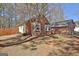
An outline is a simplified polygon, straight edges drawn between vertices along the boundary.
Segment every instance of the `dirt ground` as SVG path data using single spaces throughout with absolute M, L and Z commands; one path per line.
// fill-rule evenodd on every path
M 17 45 L 5 47 L 4 48 L 0 47 L 0 53 L 6 53 L 10 56 L 79 56 L 79 39 L 78 38 L 70 37 L 63 35 L 51 35 L 49 36 L 39 37 L 31 41 Z
M 0 36 L 0 40 L 3 40 L 7 39 L 18 36 L 21 36 L 21 34 L 12 34 L 14 35 L 10 35 Z

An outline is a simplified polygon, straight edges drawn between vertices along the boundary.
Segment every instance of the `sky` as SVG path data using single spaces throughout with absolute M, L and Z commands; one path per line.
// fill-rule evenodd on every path
M 65 20 L 73 19 L 75 21 L 79 20 L 79 3 L 63 3 L 62 5 L 64 12 L 64 16 Z M 52 6 L 52 5 L 51 4 L 51 6 Z
M 66 20 L 71 19 L 73 19 L 75 21 L 79 20 L 79 3 L 64 3 L 66 4 L 62 4 L 62 6 L 64 10 L 64 16 Z

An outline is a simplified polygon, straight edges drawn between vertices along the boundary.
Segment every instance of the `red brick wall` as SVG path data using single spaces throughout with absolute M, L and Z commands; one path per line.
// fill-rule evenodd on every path
M 1 30 L 0 28 L 0 36 L 3 35 L 7 35 L 16 34 L 18 32 L 18 28 L 5 28 L 7 29 L 2 28 Z

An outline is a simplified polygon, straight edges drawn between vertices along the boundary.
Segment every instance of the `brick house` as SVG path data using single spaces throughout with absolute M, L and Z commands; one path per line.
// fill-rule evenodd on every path
M 26 24 L 26 33 L 31 35 L 38 35 L 39 36 L 39 35 L 46 35 L 46 30 L 45 27 L 48 28 L 49 26 L 46 25 L 48 24 L 48 21 L 44 15 L 38 15 L 37 17 L 32 18 L 27 21 L 26 21 L 25 25 Z M 47 26 L 47 27 L 46 26 Z
M 28 35 L 33 35 L 37 36 L 44 35 L 49 35 L 46 33 L 50 32 L 50 28 L 49 30 L 50 26 L 49 23 L 45 16 L 43 15 L 39 15 L 37 16 L 32 18 L 28 20 L 23 23 L 18 25 L 18 27 L 21 26 L 21 27 L 24 26 L 25 31 L 22 32 L 24 32 Z

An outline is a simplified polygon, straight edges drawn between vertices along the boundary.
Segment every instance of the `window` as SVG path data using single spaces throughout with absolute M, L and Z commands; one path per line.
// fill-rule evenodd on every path
M 36 24 L 36 31 L 40 31 L 40 24 L 38 24 L 40 23 Z
M 45 31 L 50 31 L 50 25 L 45 25 Z
M 40 31 L 40 23 L 34 22 L 32 26 L 33 30 L 36 31 Z

